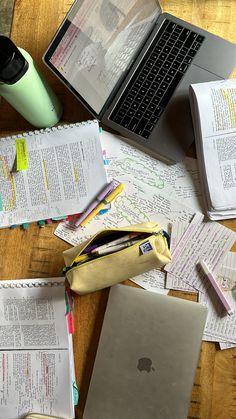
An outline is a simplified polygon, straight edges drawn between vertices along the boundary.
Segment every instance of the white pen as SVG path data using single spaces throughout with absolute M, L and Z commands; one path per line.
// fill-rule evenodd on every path
M 225 297 L 225 296 L 212 272 L 211 271 L 203 260 L 202 261 L 201 259 L 200 264 L 205 274 L 206 275 L 215 291 L 224 307 L 228 314 L 233 314 L 233 310 L 229 303 Z
M 97 255 L 99 255 L 100 256 L 115 252 L 124 249 L 137 243 L 141 241 L 141 239 L 139 238 L 137 239 L 132 239 L 119 244 L 113 246 L 109 246 L 100 250 L 99 248 L 95 249 L 94 253 L 92 254 Z
M 100 246 L 96 247 L 90 251 L 92 252 L 90 253 L 94 254 L 101 250 L 106 249 L 109 247 L 112 247 L 116 245 L 122 244 L 127 241 L 132 239 L 138 236 L 141 236 L 142 233 L 138 232 L 132 232 L 128 234 L 117 239 L 112 240 L 112 241 Z

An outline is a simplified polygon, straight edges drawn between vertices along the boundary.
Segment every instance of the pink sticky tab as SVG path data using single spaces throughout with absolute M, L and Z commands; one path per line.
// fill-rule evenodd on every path
M 74 327 L 74 323 L 73 314 L 74 313 L 70 312 L 66 315 L 67 320 L 68 328 L 69 333 L 72 334 L 73 334 L 75 330 Z

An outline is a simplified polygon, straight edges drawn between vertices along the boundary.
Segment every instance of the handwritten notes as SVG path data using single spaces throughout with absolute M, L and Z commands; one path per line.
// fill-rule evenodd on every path
M 181 285 L 187 290 L 192 290 L 192 286 L 197 291 L 202 290 L 204 282 L 203 280 L 204 274 L 198 265 L 200 260 L 202 259 L 207 261 L 209 267 L 214 271 L 216 271 L 225 255 L 231 248 L 236 238 L 236 233 L 220 224 L 215 222 L 204 221 L 202 214 L 197 214 L 186 230 L 180 241 L 178 237 L 175 238 L 178 244 L 172 256 L 172 262 L 165 267 L 165 270 L 173 277 L 181 279 Z M 173 288 L 173 283 L 172 285 L 169 280 L 167 285 Z
M 119 136 L 103 131 L 101 138 L 101 142 L 105 160 L 108 177 L 118 179 L 122 182 L 130 182 L 134 183 L 139 182 L 144 186 L 152 187 L 154 191 L 162 192 L 175 200 L 184 201 L 185 205 L 190 207 L 197 211 L 202 211 L 202 197 L 197 163 L 195 159 L 187 158 L 181 163 L 170 166 L 142 152 L 128 144 Z
M 209 337 L 214 340 L 220 342 L 222 349 L 227 347 L 236 346 L 236 252 L 228 252 L 219 269 L 216 276 L 219 284 L 223 291 L 225 291 L 226 297 L 234 309 L 234 314 L 230 316 L 222 314 L 222 307 L 213 290 L 205 282 L 204 289 L 199 294 L 199 302 L 200 302 L 208 306 L 208 312 L 205 330 L 204 333 L 204 339 L 208 340 Z
M 231 252 L 227 252 L 235 240 L 236 234 L 232 231 L 215 222 L 205 222 L 201 214 L 196 214 L 191 223 L 174 223 L 172 227 L 172 241 L 173 251 L 171 264 L 167 265 L 165 269 L 167 273 L 166 287 L 168 288 L 193 292 L 198 293 L 198 298 L 200 303 L 207 305 L 208 309 L 208 315 L 203 339 L 207 341 L 215 341 L 219 342 L 221 349 L 225 349 L 236 346 L 236 253 Z M 234 308 L 234 314 L 230 316 L 222 310 L 222 306 L 217 297 L 214 291 L 203 274 L 198 268 L 198 262 L 203 256 L 208 260 L 211 267 L 217 274 L 217 278 L 219 285 L 226 294 L 226 298 Z

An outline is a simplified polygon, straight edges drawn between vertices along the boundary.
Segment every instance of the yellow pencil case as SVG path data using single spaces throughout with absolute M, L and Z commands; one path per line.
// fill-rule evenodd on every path
M 64 251 L 63 254 L 66 266 L 65 270 L 65 274 L 72 290 L 79 294 L 84 294 L 102 289 L 113 285 L 153 269 L 162 267 L 170 262 L 171 258 L 167 240 L 160 226 L 155 223 L 148 222 L 148 223 L 139 224 L 120 229 L 107 229 L 99 232 L 85 242 L 71 249 Z M 93 245 L 105 243 L 131 233 L 140 233 L 140 239 L 130 246 L 114 252 L 83 261 L 77 265 L 76 260 L 83 259 L 84 250 Z

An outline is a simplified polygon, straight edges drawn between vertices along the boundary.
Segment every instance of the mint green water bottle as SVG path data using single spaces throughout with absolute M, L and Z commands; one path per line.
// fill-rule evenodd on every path
M 60 120 L 62 113 L 62 107 L 57 97 L 49 85 L 39 72 L 36 67 L 32 58 L 25 50 L 16 47 L 14 43 L 8 38 L 4 36 L 0 36 L 0 95 L 4 98 L 30 123 L 34 126 L 40 128 L 52 127 Z

